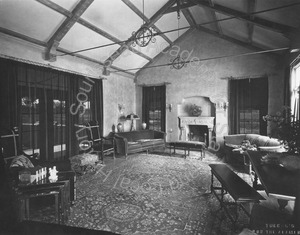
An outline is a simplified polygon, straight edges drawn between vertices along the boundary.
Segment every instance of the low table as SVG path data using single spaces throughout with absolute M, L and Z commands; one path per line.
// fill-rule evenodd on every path
M 184 156 L 186 159 L 186 151 L 188 151 L 188 156 L 190 150 L 199 151 L 201 154 L 201 158 L 200 156 L 201 161 L 205 156 L 205 153 L 206 145 L 204 142 L 196 141 L 177 141 L 173 142 L 168 142 L 168 144 L 170 148 L 170 156 L 172 155 L 171 151 L 173 147 L 174 153 L 173 151 L 174 155 L 176 153 L 176 149 L 179 149 L 184 150 L 185 153 Z

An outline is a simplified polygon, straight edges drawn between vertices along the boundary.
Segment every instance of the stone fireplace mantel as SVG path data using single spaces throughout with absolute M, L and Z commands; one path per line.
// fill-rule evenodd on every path
M 211 141 L 212 135 L 212 131 L 214 127 L 214 121 L 215 117 L 200 117 L 202 116 L 196 117 L 186 117 L 180 116 L 182 117 L 177 117 L 179 118 L 180 136 L 180 140 L 184 140 L 184 141 L 188 140 L 188 130 L 189 130 L 188 126 L 191 125 L 200 125 L 207 126 L 208 128 L 209 141 Z
M 214 126 L 214 121 L 215 117 L 203 117 L 199 116 L 201 117 L 179 117 L 180 123 L 180 127 L 184 127 L 183 128 L 187 125 L 204 125 L 208 126 L 209 129 L 212 129 Z

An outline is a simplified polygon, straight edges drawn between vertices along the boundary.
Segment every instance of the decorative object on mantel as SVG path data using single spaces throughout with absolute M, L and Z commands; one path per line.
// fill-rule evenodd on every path
M 130 131 L 134 131 L 135 130 L 134 125 L 134 120 L 136 120 L 140 119 L 138 115 L 132 113 L 128 115 L 127 115 L 126 119 L 129 120 L 131 120 L 131 126 Z
M 156 39 L 154 38 L 154 34 L 156 33 L 155 29 L 153 27 L 149 27 L 145 26 L 145 23 L 143 19 L 143 24 L 141 28 L 136 32 L 134 32 L 132 33 L 134 40 L 132 46 L 138 45 L 138 46 L 142 47 L 146 47 L 150 42 L 155 43 Z M 144 0 L 142 0 L 143 10 L 143 16 L 144 14 Z
M 276 125 L 276 129 L 275 132 L 272 137 L 280 139 L 282 143 L 285 147 L 289 153 L 298 155 L 300 158 L 300 120 L 295 120 L 295 116 L 291 113 L 291 111 L 290 107 L 285 106 L 282 112 L 277 112 L 276 115 L 270 115 L 268 114 L 262 117 L 264 121 L 272 122 Z
M 202 112 L 202 107 L 195 104 L 194 104 L 190 106 L 189 109 L 189 115 L 192 116 L 201 116 Z
M 145 130 L 147 126 L 147 125 L 144 121 L 142 124 L 142 129 Z

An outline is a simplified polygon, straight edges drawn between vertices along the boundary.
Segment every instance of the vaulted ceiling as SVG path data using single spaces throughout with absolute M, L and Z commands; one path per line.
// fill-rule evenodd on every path
M 70 54 L 98 63 L 103 66 L 106 71 L 122 71 L 129 74 L 134 75 L 150 63 L 165 49 L 172 46 L 179 37 L 182 41 L 189 30 L 194 29 L 206 32 L 257 51 L 289 48 L 294 34 L 299 34 L 300 26 L 300 0 L 294 0 L 0 0 L 0 32 L 45 47 L 45 60 L 53 61 Z M 150 42 L 146 47 L 136 46 L 134 32 L 139 32 L 142 25 L 153 28 L 155 42 Z

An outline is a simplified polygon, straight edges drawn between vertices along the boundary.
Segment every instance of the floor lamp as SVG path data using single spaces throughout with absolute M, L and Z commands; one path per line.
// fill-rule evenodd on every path
M 129 120 L 131 120 L 131 126 L 130 131 L 134 131 L 135 129 L 134 124 L 134 120 L 136 120 L 140 119 L 138 115 L 132 113 L 128 115 L 127 115 L 126 119 Z

